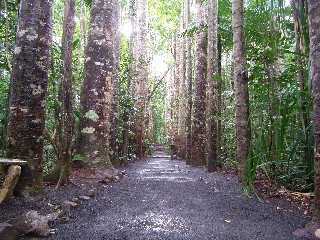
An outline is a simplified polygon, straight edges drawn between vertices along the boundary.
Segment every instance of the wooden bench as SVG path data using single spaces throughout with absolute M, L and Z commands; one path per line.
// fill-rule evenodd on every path
M 24 161 L 19 159 L 10 159 L 0 158 L 0 170 L 3 169 L 5 174 L 5 178 L 1 188 L 0 191 L 0 203 L 7 200 L 11 197 L 13 196 L 13 192 L 21 173 L 21 166 L 26 165 L 28 161 Z

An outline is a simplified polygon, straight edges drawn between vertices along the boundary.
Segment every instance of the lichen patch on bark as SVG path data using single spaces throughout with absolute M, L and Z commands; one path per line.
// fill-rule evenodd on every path
M 95 132 L 95 128 L 91 127 L 87 127 L 83 129 L 82 128 L 81 133 L 88 134 L 93 134 Z
M 30 84 L 30 86 L 32 90 L 32 95 L 39 95 L 43 93 L 44 91 L 40 85 Z M 44 64 L 43 67 L 44 68 L 45 68 Z M 37 64 L 38 66 L 38 63 Z
M 87 118 L 95 122 L 97 122 L 99 120 L 99 116 L 95 111 L 91 110 L 89 111 L 85 114 L 85 118 Z

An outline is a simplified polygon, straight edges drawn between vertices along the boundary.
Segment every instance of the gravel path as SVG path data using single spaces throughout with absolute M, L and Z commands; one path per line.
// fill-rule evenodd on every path
M 302 212 L 297 210 L 290 210 L 286 203 L 278 200 L 277 204 L 273 203 L 261 203 L 255 198 L 250 199 L 244 195 L 234 175 L 219 173 L 209 173 L 203 168 L 196 168 L 185 165 L 183 161 L 171 160 L 160 152 L 156 152 L 152 158 L 130 164 L 125 168 L 126 176 L 123 180 L 107 186 L 98 185 L 98 195 L 93 199 L 89 200 L 78 209 L 72 212 L 72 218 L 63 224 L 59 221 L 54 222 L 52 227 L 57 229 L 56 234 L 50 236 L 45 239 L 72 239 L 76 240 L 83 239 L 135 239 L 195 239 L 199 240 L 210 239 L 237 239 L 241 240 L 276 239 L 299 239 L 292 236 L 293 231 L 306 225 L 307 220 L 303 218 Z M 278 204 L 282 204 L 280 209 Z

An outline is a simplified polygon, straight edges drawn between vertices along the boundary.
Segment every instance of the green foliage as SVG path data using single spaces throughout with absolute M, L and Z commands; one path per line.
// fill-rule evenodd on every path
M 206 23 L 201 23 L 193 22 L 186 30 L 181 33 L 182 36 L 187 36 L 191 37 L 195 36 L 197 32 L 207 31 L 207 29 L 208 27 Z
M 304 116 L 310 116 L 312 109 L 311 92 L 299 89 L 297 74 L 297 66 L 295 62 L 296 53 L 292 49 L 295 45 L 293 27 L 288 16 L 293 15 L 289 8 L 278 8 L 259 5 L 246 9 L 247 40 L 247 50 L 250 76 L 249 80 L 251 120 L 252 126 L 252 154 L 249 160 L 250 170 L 250 182 L 253 182 L 258 169 L 262 170 L 260 177 L 273 177 L 288 188 L 300 190 L 309 190 L 311 186 L 312 172 L 312 146 L 305 143 L 313 138 L 310 122 L 305 126 Z M 304 102 L 302 107 L 301 100 L 302 94 Z
M 85 2 L 86 7 L 90 9 L 92 4 L 92 0 L 84 0 L 84 4 Z
M 3 1 L 1 1 L 0 4 L 0 27 L 1 25 L 0 32 L 0 69 L 2 70 L 9 71 L 8 65 L 5 56 L 6 44 L 8 44 L 9 49 L 8 56 L 7 56 L 9 61 L 11 62 L 12 61 L 13 49 L 15 40 L 16 28 L 17 24 L 18 16 L 19 3 L 16 1 L 6 1 L 7 5 L 7 11 L 6 13 Z M 8 28 L 8 32 L 6 34 L 6 28 Z M 8 21 L 8 26 L 6 22 L 6 21 Z M 7 36 L 7 40 L 6 42 L 6 38 Z
M 232 50 L 233 43 L 232 42 L 232 25 L 231 12 L 232 14 L 231 5 L 231 1 L 227 0 L 222 0 L 224 1 L 219 1 L 218 8 L 218 20 L 219 24 L 218 29 L 218 33 L 221 39 L 221 44 L 225 52 Z
M 16 29 L 18 17 L 19 2 L 15 1 L 6 1 L 7 12 L 5 6 L 3 0 L 0 4 L 0 60 L 0 123 L 0 156 L 4 156 L 5 154 L 4 150 L 5 146 L 5 128 L 7 119 L 8 111 L 7 112 L 8 104 L 8 97 L 10 81 L 11 75 L 9 65 L 11 65 L 13 53 L 13 49 L 15 40 Z M 9 50 L 6 53 L 6 47 Z
M 131 116 L 135 113 L 134 104 L 134 100 L 131 95 L 131 89 L 132 77 L 130 74 L 130 65 L 133 60 L 133 58 L 129 51 L 129 40 L 124 37 L 122 39 L 121 57 L 120 68 L 120 95 L 119 118 L 119 130 L 120 136 L 124 136 L 126 129 L 129 128 L 132 124 L 131 120 Z M 122 159 L 127 157 L 123 155 L 122 151 L 123 147 L 123 137 L 119 137 L 119 154 Z M 130 150 L 129 155 L 131 151 Z
M 181 1 L 177 0 L 168 1 L 166 0 L 162 0 L 158 1 L 154 0 L 149 0 L 148 4 L 149 9 L 148 30 L 150 38 L 150 42 L 149 47 L 154 53 L 170 51 L 171 43 L 174 36 L 178 34 L 179 28 L 179 19 L 181 11 Z
M 84 157 L 82 155 L 76 154 L 73 158 L 74 161 L 83 161 L 84 159 Z
M 5 146 L 5 140 L 4 142 L 5 136 L 5 127 L 7 122 L 7 118 L 8 112 L 7 113 L 8 103 L 8 99 L 10 76 L 7 72 L 3 72 L 0 76 L 0 96 L 1 94 L 0 103 L 0 156 L 4 156 L 5 154 L 4 150 Z
M 46 113 L 46 127 L 49 134 L 51 134 L 55 144 L 59 147 L 60 139 L 57 139 L 57 134 L 60 130 L 61 122 L 61 98 L 60 89 L 63 65 L 62 59 L 63 53 L 62 43 L 63 23 L 63 15 L 64 1 L 55 1 L 54 5 L 53 28 L 53 42 L 52 47 L 49 79 L 48 86 Z M 73 64 L 72 68 L 73 76 L 73 91 L 75 96 L 73 101 L 76 129 L 77 130 L 79 123 L 83 117 L 80 113 L 79 109 L 80 95 L 82 81 L 84 62 L 83 43 L 82 37 L 80 34 L 80 24 L 77 22 L 73 45 Z M 45 144 L 45 167 L 49 173 L 57 164 L 57 157 L 51 142 L 48 138 Z M 81 5 L 79 0 L 77 3 L 77 16 L 80 16 L 80 9 Z M 80 76 L 76 76 L 78 72 Z

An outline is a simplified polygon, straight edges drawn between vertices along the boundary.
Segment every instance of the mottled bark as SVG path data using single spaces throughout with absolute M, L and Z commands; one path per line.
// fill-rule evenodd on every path
M 191 126 L 192 104 L 192 41 L 191 37 L 186 37 L 186 77 L 187 97 L 186 118 L 186 164 L 191 164 L 191 157 L 192 141 Z M 186 13 L 186 27 L 188 27 L 190 23 L 190 0 L 187 0 Z
M 118 131 L 119 117 L 119 107 L 120 101 L 119 103 L 120 85 L 120 57 L 121 39 L 121 35 L 119 30 L 120 26 L 120 1 L 116 1 L 113 5 L 114 8 L 113 13 L 112 22 L 113 30 L 112 28 L 113 35 L 113 39 L 114 51 L 113 49 L 114 57 L 114 66 L 113 70 L 114 78 L 112 85 L 112 102 L 110 119 L 111 123 L 110 136 L 110 158 L 112 163 L 114 167 L 118 167 L 119 163 L 118 145 L 119 139 L 118 141 L 119 135 Z
M 311 67 L 312 71 L 311 74 L 313 86 L 313 90 L 312 94 L 313 100 L 313 110 L 314 132 L 314 168 L 315 172 L 314 177 L 314 183 L 315 187 L 314 192 L 314 207 L 313 216 L 318 220 L 320 220 L 320 60 L 320 27 L 319 23 L 320 19 L 320 4 L 318 0 L 309 0 L 308 12 L 309 24 L 310 47 Z
M 179 156 L 181 159 L 185 159 L 186 153 L 186 82 L 186 44 L 185 37 L 181 35 L 180 40 L 180 76 L 179 97 Z M 184 6 L 182 11 L 181 24 L 181 31 L 182 33 L 185 29 L 186 24 L 185 23 L 185 12 L 186 6 L 182 5 Z
M 42 194 L 43 170 L 43 158 L 45 115 L 46 95 L 47 91 L 48 73 L 50 54 L 49 54 L 52 36 L 52 0 L 21 0 L 20 7 L 19 17 L 14 54 L 9 107 L 8 129 L 7 136 L 7 157 L 28 160 L 28 165 L 24 167 L 16 189 L 18 194 Z
M 238 167 L 239 181 L 246 183 L 248 175 L 248 169 L 247 158 L 249 154 L 249 151 L 251 134 L 249 118 L 249 103 L 248 80 L 248 75 L 246 65 L 245 31 L 244 26 L 244 9 L 243 0 L 232 0 L 232 19 L 233 41 L 233 51 L 234 73 L 235 86 L 236 106 L 236 123 L 237 151 Z
M 180 67 L 179 69 L 180 63 L 180 57 L 179 55 L 180 51 L 180 47 L 179 42 L 177 37 L 176 37 L 173 44 L 174 52 L 174 57 L 175 67 L 173 76 L 172 97 L 171 110 L 172 108 L 172 129 L 171 146 L 174 146 L 175 149 L 178 149 L 179 145 L 179 100 L 180 72 Z M 171 155 L 176 155 L 176 152 L 173 154 Z
M 63 72 L 61 84 L 62 105 L 61 109 L 63 129 L 61 139 L 62 140 L 60 152 L 60 157 L 59 161 L 61 166 L 61 172 L 59 181 L 56 187 L 60 187 L 62 185 L 71 183 L 69 177 L 70 177 L 72 157 L 72 144 L 74 132 L 74 125 L 73 102 L 72 79 L 72 71 L 73 41 L 74 37 L 75 27 L 76 5 L 75 0 L 66 0 L 64 7 L 63 35 L 62 41 L 63 55 Z
M 207 79 L 208 87 L 207 120 L 207 168 L 209 172 L 213 172 L 217 170 L 218 165 L 217 152 L 217 98 L 217 79 L 215 78 L 217 74 L 217 49 L 218 11 L 218 5 L 217 0 L 209 0 L 208 3 L 208 60 Z
M 78 144 L 78 151 L 84 158 L 85 163 L 89 165 L 102 167 L 106 169 L 114 169 L 110 160 L 109 151 L 110 119 L 110 113 L 112 97 L 111 89 L 114 78 L 114 48 L 112 34 L 112 22 L 114 1 L 108 0 L 99 1 L 93 0 L 91 8 L 91 14 L 86 52 L 83 88 L 81 96 L 81 105 L 83 117 L 80 127 L 80 133 Z
M 136 0 L 130 0 L 129 3 L 129 9 L 130 21 L 132 28 L 131 34 L 130 37 L 129 50 L 131 57 L 131 59 L 129 65 L 129 76 L 127 80 L 127 92 L 130 98 L 134 97 L 133 96 L 134 89 L 133 88 L 133 84 L 135 81 L 136 74 L 135 71 L 135 63 L 134 59 L 135 55 L 135 46 L 137 31 L 136 33 L 137 16 L 136 18 L 137 13 L 136 6 Z M 124 162 L 126 162 L 129 156 L 129 145 L 130 139 L 129 135 L 130 131 L 130 125 L 129 123 L 132 118 L 131 114 L 130 113 L 130 107 L 132 106 L 126 106 L 126 109 L 124 110 L 123 125 L 124 126 L 123 133 L 123 146 L 122 151 Z
M 173 70 L 171 68 L 165 78 L 165 87 L 166 91 L 165 104 L 165 108 L 164 118 L 165 116 L 164 126 L 165 144 L 169 145 L 169 141 L 168 141 L 171 137 L 172 136 L 171 131 L 171 90 L 171 78 Z
M 137 0 L 137 15 L 138 31 L 136 41 L 136 70 L 137 78 L 134 84 L 135 88 L 135 96 L 136 100 L 135 103 L 135 107 L 138 111 L 134 117 L 134 129 L 135 139 L 134 139 L 136 151 L 136 156 L 141 159 L 144 155 L 144 151 L 143 142 L 145 137 L 144 132 L 146 125 L 145 125 L 146 99 L 146 86 L 148 77 L 148 73 L 147 69 L 148 65 L 147 54 L 147 43 L 146 39 L 147 29 L 147 0 Z
M 198 166 L 202 166 L 206 165 L 206 100 L 206 86 L 207 64 L 207 36 L 206 32 L 202 31 L 198 31 L 196 35 L 195 64 L 195 76 L 194 105 L 192 124 L 192 148 L 191 165 Z M 197 22 L 200 24 L 205 24 L 205 7 L 204 3 L 200 4 L 197 4 Z

